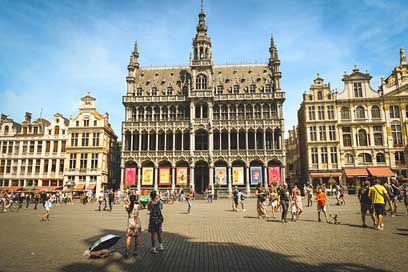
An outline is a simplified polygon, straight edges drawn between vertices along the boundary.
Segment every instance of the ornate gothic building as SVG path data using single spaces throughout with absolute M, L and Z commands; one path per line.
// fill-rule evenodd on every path
M 228 65 L 213 65 L 212 42 L 209 36 L 204 12 L 201 8 L 196 34 L 193 40 L 189 65 L 177 67 L 140 67 L 138 60 L 139 56 L 138 47 L 136 42 L 128 64 L 127 92 L 123 99 L 125 110 L 125 118 L 122 129 L 123 139 L 122 162 L 122 187 L 133 186 L 139 188 L 171 189 L 190 186 L 199 193 L 215 185 L 220 191 L 231 192 L 233 186 L 237 185 L 248 192 L 260 181 L 266 185 L 275 182 L 279 183 L 285 179 L 285 168 L 283 103 L 285 99 L 285 93 L 281 90 L 280 81 L 281 77 L 279 56 L 273 38 L 271 38 L 269 51 L 270 55 L 268 63 L 262 64 Z

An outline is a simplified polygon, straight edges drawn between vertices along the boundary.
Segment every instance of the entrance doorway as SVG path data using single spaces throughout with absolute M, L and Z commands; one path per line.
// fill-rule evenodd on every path
M 206 188 L 208 188 L 209 182 L 209 168 L 207 163 L 203 161 L 200 161 L 195 164 L 194 175 L 195 188 L 195 192 L 199 194 L 203 194 Z

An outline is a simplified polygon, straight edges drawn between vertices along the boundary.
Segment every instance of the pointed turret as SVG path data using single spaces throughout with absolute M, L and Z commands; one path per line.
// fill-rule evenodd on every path
M 138 63 L 139 56 L 137 40 L 136 42 L 135 40 L 134 47 L 133 51 L 130 56 L 129 67 L 132 68 L 139 68 L 139 61 Z
M 269 51 L 270 55 L 269 60 L 269 67 L 272 72 L 273 90 L 275 91 L 279 91 L 281 90 L 280 85 L 281 72 L 280 71 L 280 62 L 278 54 L 278 51 L 274 41 L 273 35 L 271 34 L 270 44 Z
M 198 24 L 196 28 L 196 34 L 193 40 L 193 57 L 191 63 L 192 66 L 211 66 L 212 64 L 211 44 L 211 40 L 207 33 L 208 29 L 205 19 L 206 16 L 204 10 L 202 1 L 201 3 L 201 8 L 200 12 L 198 16 L 199 18 Z

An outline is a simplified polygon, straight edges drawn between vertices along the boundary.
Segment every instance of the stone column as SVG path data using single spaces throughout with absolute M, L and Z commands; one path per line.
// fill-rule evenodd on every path
M 228 190 L 230 196 L 232 193 L 232 166 L 228 165 L 227 169 L 228 173 L 227 171 L 228 183 Z
M 191 165 L 190 168 L 190 182 L 189 186 L 191 186 L 192 190 L 195 191 L 194 175 L 194 165 Z
M 267 166 L 264 165 L 263 167 L 264 169 L 264 176 L 263 174 L 264 181 L 264 185 L 267 190 L 268 186 L 268 175 Z
M 263 130 L 263 149 L 265 152 L 267 148 L 266 147 L 266 130 Z
M 144 134 L 140 133 L 138 135 L 138 148 L 139 146 L 138 151 L 140 151 L 141 150 L 142 136 Z
M 275 150 L 275 129 L 273 129 L 272 132 L 272 150 Z
M 148 134 L 147 141 L 147 150 L 150 150 L 150 139 L 151 135 L 148 131 L 148 133 L 147 136 Z
M 137 171 L 137 189 L 140 194 L 141 188 L 141 178 L 142 170 L 141 172 L 142 167 L 140 166 L 138 166 Z
M 175 171 L 176 167 L 174 166 L 172 166 L 171 181 L 171 191 L 173 192 L 175 189 Z
M 158 179 L 159 181 L 158 176 L 158 166 L 155 165 L 154 168 L 154 190 L 157 190 L 158 188 Z
M 245 138 L 246 142 L 246 150 L 250 149 L 247 147 L 249 147 L 248 142 L 248 132 L 249 131 L 245 130 L 245 136 L 246 140 Z
M 286 181 L 286 175 L 285 166 L 282 166 L 281 169 L 281 184 L 285 183 Z
M 192 157 L 194 156 L 195 142 L 194 130 L 192 128 L 190 131 L 190 153 Z
M 134 145 L 134 130 L 130 135 L 131 140 L 130 138 L 131 145 L 130 143 L 130 150 L 128 151 L 132 151 L 135 150 Z M 127 143 L 124 144 L 127 145 Z
M 122 164 L 121 166 L 121 174 L 120 185 L 120 189 L 121 195 L 124 191 L 125 185 L 124 174 L 125 168 Z M 99 196 L 99 192 L 97 191 L 96 190 L 96 195 Z
M 184 140 L 185 142 L 184 135 L 184 131 L 182 131 L 181 138 L 181 151 L 185 150 L 184 149 Z
M 209 189 L 213 190 L 213 194 L 214 192 L 214 167 L 211 163 L 209 166 Z
M 249 172 L 249 165 L 245 165 L 246 182 L 247 193 L 249 196 L 250 192 L 250 187 Z

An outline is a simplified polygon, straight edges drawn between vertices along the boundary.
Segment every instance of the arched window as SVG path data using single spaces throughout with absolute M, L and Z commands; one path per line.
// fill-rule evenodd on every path
M 385 163 L 385 157 L 383 153 L 377 153 L 376 158 L 377 163 Z
M 356 109 L 356 118 L 360 119 L 364 119 L 365 117 L 365 111 L 364 107 L 360 106 L 359 105 Z
M 246 107 L 246 119 L 252 119 L 253 117 L 253 109 L 252 105 L 248 104 Z
M 208 132 L 202 129 L 200 130 L 198 130 L 195 134 L 195 150 L 208 150 Z
M 146 112 L 146 119 L 147 121 L 151 121 L 152 119 L 152 109 L 151 107 L 147 107 Z
M 143 121 L 144 119 L 144 109 L 141 105 L 138 109 L 138 119 L 139 121 Z
M 375 106 L 372 106 L 371 110 L 371 114 L 373 119 L 377 119 L 381 118 L 381 114 L 380 109 L 378 106 L 374 105 Z
M 133 122 L 137 120 L 137 109 L 134 107 L 133 107 L 131 112 L 132 114 L 131 119 Z
M 161 113 L 161 119 L 164 120 L 168 120 L 168 109 L 165 105 L 163 108 L 162 106 Z
M 6 135 L 8 135 L 9 131 L 9 126 L 5 126 L 4 133 Z
M 59 128 L 59 126 L 55 126 L 54 131 L 54 135 L 59 135 L 60 126 Z
M 183 120 L 184 118 L 185 111 L 183 106 L 179 106 L 177 109 L 177 119 L 179 120 Z
M 370 163 L 372 162 L 372 158 L 370 154 L 366 153 L 362 153 L 358 155 L 359 163 L 365 164 L 366 163 Z
M 236 119 L 236 107 L 235 105 L 231 105 L 230 108 L 230 119 Z
M 207 76 L 203 74 L 199 74 L 198 76 L 197 74 L 196 81 L 196 89 L 199 90 L 203 90 L 207 89 Z
M 220 109 L 218 105 L 215 105 L 213 108 L 213 116 L 215 120 L 219 120 L 220 118 Z
M 154 109 L 154 120 L 157 121 L 160 119 L 160 108 L 156 106 Z
M 342 107 L 341 110 L 341 119 L 344 120 L 349 120 L 350 118 L 350 112 L 348 108 L 346 107 Z
M 276 118 L 278 116 L 277 113 L 277 107 L 275 103 L 272 103 L 271 106 L 271 116 L 272 118 Z
M 270 118 L 270 108 L 268 104 L 264 104 L 263 107 L 263 118 Z
M 256 104 L 255 107 L 255 117 L 256 119 L 260 119 L 261 117 L 261 106 L 260 104 Z
M 345 153 L 345 160 L 347 164 L 351 164 L 354 163 L 354 158 L 352 154 L 347 153 L 346 155 Z
M 243 119 L 245 116 L 245 110 L 244 105 L 240 104 L 238 107 L 238 117 L 239 119 Z
M 175 106 L 171 106 L 170 109 L 170 120 L 174 121 L 176 118 L 176 108 Z
M 226 105 L 222 105 L 221 110 L 221 117 L 223 120 L 227 120 L 228 118 L 228 107 Z
M 358 133 L 358 142 L 359 146 L 367 146 L 368 144 L 367 138 L 367 134 L 365 130 L 364 129 L 360 129 Z

